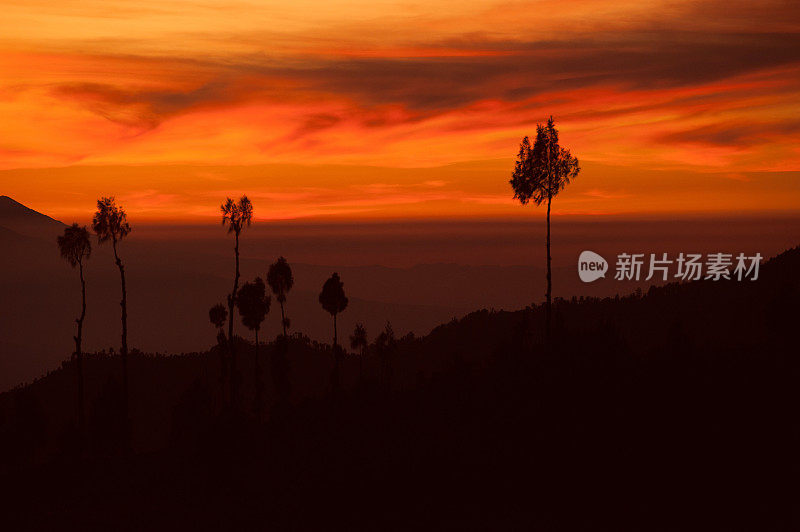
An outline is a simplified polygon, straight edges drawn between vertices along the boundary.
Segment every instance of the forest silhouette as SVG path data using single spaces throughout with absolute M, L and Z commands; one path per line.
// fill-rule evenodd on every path
M 320 288 L 318 303 L 331 318 L 331 343 L 315 341 L 291 327 L 289 296 L 295 281 L 290 262 L 281 255 L 254 278 L 241 282 L 240 251 L 255 213 L 248 196 L 225 200 L 220 209 L 222 225 L 233 238 L 233 283 L 208 309 L 208 351 L 168 356 L 128 349 L 126 272 L 118 247 L 131 230 L 124 208 L 111 196 L 99 199 L 91 227 L 99 244 L 110 242 L 120 278 L 120 351 L 82 352 L 87 281 L 83 268 L 92 253 L 90 230 L 73 223 L 56 240 L 61 257 L 76 271 L 82 292 L 72 356 L 44 377 L 0 395 L 0 479 L 14 490 L 4 501 L 8 526 L 41 528 L 63 525 L 110 528 L 445 529 L 647 530 L 789 528 L 793 516 L 783 510 L 788 496 L 774 479 L 794 462 L 798 437 L 795 409 L 798 366 L 794 333 L 800 248 L 790 249 L 765 263 L 758 282 L 704 281 L 673 283 L 617 297 L 565 299 L 551 296 L 550 201 L 580 172 L 577 160 L 559 144 L 553 120 L 539 127 L 533 147 L 525 137 L 511 182 L 517 200 L 547 205 L 547 285 L 544 302 L 513 312 L 482 309 L 437 327 L 425 337 L 397 336 L 390 322 L 376 334 L 358 322 L 352 333 L 339 330 L 337 318 L 349 309 L 344 280 L 334 271 Z M 273 340 L 259 335 L 266 320 L 280 320 L 280 333 Z

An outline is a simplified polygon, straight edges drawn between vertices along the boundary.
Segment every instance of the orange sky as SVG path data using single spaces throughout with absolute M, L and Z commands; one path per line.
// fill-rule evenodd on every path
M 729 212 L 796 209 L 800 202 L 800 8 L 796 2 L 483 1 L 459 2 L 427 1 L 294 2 L 99 0 L 55 3 L 43 0 L 0 0 L 0 192 L 65 221 L 88 219 L 96 197 L 115 193 L 134 221 L 214 219 L 223 196 L 249 193 L 260 219 L 450 217 L 539 215 L 514 203 L 507 183 L 520 138 L 551 114 L 555 116 L 563 142 L 582 160 L 583 172 L 554 205 L 555 214 Z

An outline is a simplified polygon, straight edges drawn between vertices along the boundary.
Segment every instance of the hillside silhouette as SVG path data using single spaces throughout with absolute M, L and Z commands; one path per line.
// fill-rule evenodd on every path
M 275 260 L 274 251 L 289 248 L 294 254 L 303 252 L 307 262 L 292 262 L 296 282 L 288 308 L 293 320 L 293 328 L 320 342 L 330 342 L 329 316 L 318 304 L 319 288 L 335 270 L 348 282 L 349 309 L 341 317 L 342 330 L 349 332 L 360 322 L 376 333 L 390 320 L 398 335 L 428 333 L 437 325 L 482 307 L 511 310 L 523 308 L 545 291 L 545 261 L 532 260 L 534 266 L 500 262 L 494 253 L 479 254 L 478 264 L 439 263 L 396 266 L 327 262 L 332 241 L 342 250 L 356 254 L 368 248 L 380 254 L 405 253 L 415 258 L 415 249 L 442 249 L 454 240 L 462 247 L 480 249 L 488 235 L 514 244 L 521 256 L 528 254 L 519 243 L 537 238 L 527 219 L 518 226 L 471 222 L 462 228 L 467 234 L 454 233 L 460 226 L 379 225 L 365 230 L 368 236 L 355 238 L 352 228 L 312 226 L 310 236 L 302 237 L 297 228 L 260 223 L 249 228 L 242 245 L 241 274 L 247 280 L 266 273 L 266 267 Z M 149 352 L 174 353 L 206 350 L 209 345 L 206 336 L 207 310 L 223 292 L 230 291 L 231 245 L 216 225 L 189 228 L 135 225 L 124 243 L 131 347 Z M 60 261 L 52 242 L 67 226 L 7 198 L 0 204 L 0 245 L 4 252 L 0 264 L 0 321 L 5 332 L 0 339 L 0 391 L 34 379 L 69 357 L 80 287 L 69 268 Z M 554 240 L 553 280 L 558 294 L 609 295 L 647 289 L 650 283 L 606 280 L 584 285 L 575 274 L 574 262 L 586 241 L 594 241 L 602 255 L 612 257 L 617 247 L 605 252 L 611 234 L 619 251 L 637 249 L 660 235 L 659 246 L 679 242 L 687 247 L 694 237 L 749 252 L 756 241 L 762 253 L 785 249 L 798 226 L 799 219 L 725 224 L 726 235 L 720 235 L 720 221 L 673 223 L 582 222 L 570 226 L 559 220 L 559 238 Z M 120 280 L 110 245 L 94 245 L 92 259 L 86 264 L 87 304 L 85 350 L 96 351 L 119 345 L 119 300 L 108 296 L 119 291 Z M 272 339 L 283 331 L 279 319 L 266 319 L 262 337 Z M 544 251 L 532 245 L 531 257 Z M 455 261 L 446 250 L 437 255 Z M 572 247 L 556 248 L 560 242 L 567 242 Z M 8 228 L 5 224 L 31 234 L 24 234 Z
M 330 379 L 336 362 L 331 348 L 295 332 L 288 340 L 288 368 L 264 363 L 265 422 L 258 422 L 246 405 L 240 412 L 226 411 L 219 383 L 219 347 L 179 357 L 130 352 L 132 455 L 120 449 L 120 425 L 113 414 L 119 400 L 117 354 L 88 353 L 85 364 L 90 449 L 79 458 L 73 429 L 72 370 L 70 361 L 31 384 L 0 395 L 0 459 L 3 483 L 15 489 L 3 502 L 15 509 L 12 519 L 42 527 L 70 521 L 103 528 L 123 521 L 131 527 L 326 529 L 448 529 L 769 530 L 792 529 L 791 503 L 784 485 L 795 463 L 798 440 L 796 310 L 800 248 L 793 248 L 763 264 L 758 282 L 706 281 L 667 285 L 622 297 L 553 300 L 551 343 L 543 344 L 544 307 L 537 306 L 514 312 L 481 310 L 439 326 L 426 336 L 374 339 L 362 360 L 356 352 L 342 356 L 335 394 Z M 237 336 L 237 363 L 242 370 L 240 405 L 254 404 L 254 344 Z M 280 341 L 261 344 L 265 361 L 279 360 Z M 208 345 L 214 345 L 214 326 L 207 324 Z M 288 393 L 279 389 L 283 378 L 291 382 Z M 383 330 L 367 329 L 372 340 Z

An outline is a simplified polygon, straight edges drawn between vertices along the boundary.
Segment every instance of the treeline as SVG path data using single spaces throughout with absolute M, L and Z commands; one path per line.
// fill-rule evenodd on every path
M 224 298 L 224 303 L 214 304 L 209 310 L 209 319 L 216 331 L 216 349 L 219 359 L 220 410 L 228 415 L 239 415 L 245 412 L 251 413 L 258 421 L 264 418 L 265 405 L 260 329 L 271 310 L 273 296 L 279 305 L 282 332 L 275 341 L 276 348 L 269 358 L 274 388 L 278 391 L 277 404 L 284 404 L 288 401 L 291 388 L 289 370 L 291 317 L 287 314 L 288 298 L 294 284 L 292 269 L 286 258 L 281 256 L 266 268 L 266 275 L 242 282 L 240 272 L 240 239 L 244 230 L 253 223 L 253 204 L 246 195 L 238 200 L 228 199 L 220 206 L 222 223 L 233 238 L 234 266 L 232 289 Z M 131 441 L 128 328 L 127 323 L 127 288 L 125 280 L 125 266 L 121 257 L 121 242 L 132 230 L 123 207 L 112 196 L 99 199 L 90 229 L 75 223 L 65 229 L 56 241 L 62 257 L 77 271 L 81 287 L 81 312 L 76 320 L 75 348 L 72 355 L 75 371 L 75 423 L 81 447 L 85 447 L 87 438 L 83 340 L 86 312 L 86 281 L 83 267 L 92 254 L 92 232 L 99 245 L 110 243 L 113 250 L 114 265 L 119 269 L 121 297 L 120 301 L 121 317 L 119 423 L 122 440 Z M 332 354 L 334 365 L 330 377 L 330 393 L 337 395 L 341 386 L 341 363 L 345 350 L 339 340 L 337 317 L 348 308 L 348 300 L 339 273 L 334 272 L 323 285 L 318 298 L 320 305 L 332 318 Z M 240 390 L 243 370 L 239 364 L 236 317 L 253 334 L 255 350 L 253 372 L 255 391 L 252 408 L 243 406 Z M 388 355 L 392 350 L 396 339 L 390 323 L 376 338 L 372 346 L 381 359 L 381 379 L 389 382 Z M 349 339 L 350 348 L 361 357 L 365 357 L 371 348 L 364 324 L 358 323 Z

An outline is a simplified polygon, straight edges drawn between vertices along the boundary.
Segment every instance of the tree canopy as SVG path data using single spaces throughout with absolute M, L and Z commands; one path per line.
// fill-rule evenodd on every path
M 334 272 L 330 278 L 324 284 L 321 292 L 319 295 L 319 301 L 323 308 L 333 316 L 345 310 L 348 304 L 348 299 L 345 295 L 343 287 L 343 283 L 340 279 L 338 273 Z
M 84 260 L 83 259 L 89 258 L 91 254 L 91 244 L 88 230 L 85 226 L 81 227 L 77 223 L 73 223 L 72 225 L 64 229 L 64 234 L 57 237 L 57 242 L 62 258 L 68 261 L 73 268 Z
M 270 309 L 271 299 L 266 293 L 266 286 L 263 280 L 258 276 L 253 282 L 245 282 L 239 290 L 235 302 L 240 314 L 242 318 L 242 322 L 249 330 L 259 330 L 261 325 Z
M 115 243 L 125 237 L 131 230 L 125 211 L 117 205 L 113 196 L 100 198 L 97 202 L 97 210 L 93 217 L 92 228 L 97 235 L 100 243 L 111 240 Z
M 252 223 L 253 211 L 253 207 L 251 202 L 247 196 L 243 195 L 237 202 L 228 197 L 225 202 L 220 207 L 222 214 L 222 222 L 223 226 L 228 225 L 228 233 L 232 232 L 238 235 L 241 231 L 243 227 L 248 226 Z
M 293 273 L 285 257 L 281 256 L 269 268 L 267 276 L 267 282 L 273 294 L 275 294 L 279 303 L 285 302 L 286 298 L 286 294 L 290 291 L 294 284 Z
M 222 328 L 227 320 L 228 312 L 224 305 L 218 303 L 212 307 L 209 311 L 209 318 L 211 323 L 217 328 Z
M 521 143 L 514 171 L 510 183 L 515 193 L 514 198 L 519 200 L 523 205 L 532 200 L 537 206 L 554 197 L 570 183 L 578 174 L 580 170 L 578 159 L 572 156 L 569 150 L 559 147 L 558 132 L 551 116 L 545 125 L 537 124 L 537 132 L 535 141 L 532 148 L 528 136 L 524 137 Z

